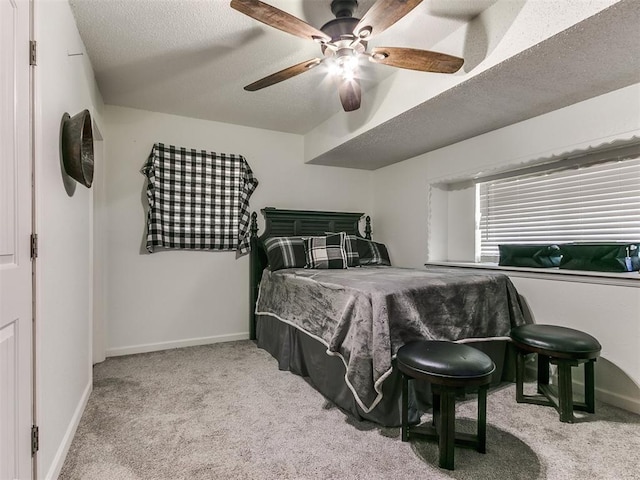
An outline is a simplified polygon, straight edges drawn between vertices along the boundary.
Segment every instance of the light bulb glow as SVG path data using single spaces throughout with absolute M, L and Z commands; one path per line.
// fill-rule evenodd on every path
M 349 53 L 340 55 L 333 59 L 328 66 L 328 71 L 330 75 L 341 78 L 345 80 L 353 80 L 358 74 L 359 61 L 357 54 Z
M 342 74 L 342 70 L 340 65 L 338 65 L 338 63 L 334 61 L 335 62 L 332 62 L 328 63 L 328 71 L 329 75 L 336 77 L 340 76 Z
M 343 69 L 342 78 L 343 80 L 347 80 L 349 81 L 354 79 L 355 77 L 356 72 L 352 70 L 349 70 L 345 69 L 344 71 Z

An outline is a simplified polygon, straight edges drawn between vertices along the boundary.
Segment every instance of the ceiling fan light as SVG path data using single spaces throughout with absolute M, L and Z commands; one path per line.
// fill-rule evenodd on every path
M 333 58 L 329 61 L 325 62 L 327 65 L 327 72 L 331 76 L 345 80 L 353 80 L 359 75 L 359 63 L 357 55 L 346 55 Z
M 357 69 L 358 65 L 358 58 L 354 55 L 350 55 L 348 56 L 344 56 L 339 58 L 338 60 L 338 64 L 345 70 L 353 70 Z
M 358 54 L 352 48 L 344 48 L 337 51 L 334 63 L 338 66 L 338 74 L 345 79 L 351 79 L 355 78 L 359 64 Z
M 355 70 L 347 69 L 343 69 L 342 74 L 342 79 L 347 81 L 351 81 L 355 79 L 357 71 Z
M 342 75 L 342 67 L 335 62 L 333 61 L 331 62 L 327 62 L 327 70 L 329 75 L 334 77 L 338 77 Z

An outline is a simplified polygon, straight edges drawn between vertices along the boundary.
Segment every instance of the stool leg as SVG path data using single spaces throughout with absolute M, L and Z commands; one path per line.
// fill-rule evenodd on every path
M 486 417 L 487 395 L 488 386 L 484 386 L 479 388 L 478 395 L 478 408 L 477 431 L 477 451 L 481 453 L 486 453 Z
M 524 371 L 525 355 L 522 351 L 518 350 L 516 356 L 516 399 L 517 403 L 522 403 L 524 400 L 523 386 L 524 380 Z
M 439 463 L 440 467 L 450 470 L 454 469 L 455 424 L 455 391 L 443 388 L 440 394 L 440 420 L 439 441 Z
M 594 369 L 595 363 L 595 358 L 585 363 L 584 369 L 585 379 L 585 397 L 586 411 L 589 413 L 595 413 L 595 373 Z
M 573 423 L 574 419 L 573 414 L 573 397 L 571 373 L 571 363 L 563 361 L 557 361 L 558 371 L 558 400 L 560 412 L 560 422 Z
M 440 414 L 440 393 L 432 393 L 433 412 L 432 419 L 432 426 L 439 430 Z M 433 390 L 433 385 L 432 388 Z
M 538 393 L 542 393 L 540 386 L 543 385 L 549 385 L 549 357 L 538 353 L 538 359 L 537 357 L 538 365 Z
M 409 437 L 408 426 L 408 377 L 404 374 L 402 374 L 402 417 L 401 436 L 403 442 L 407 442 Z

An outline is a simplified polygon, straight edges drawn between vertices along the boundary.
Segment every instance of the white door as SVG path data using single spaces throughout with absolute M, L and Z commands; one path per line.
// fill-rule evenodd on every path
M 0 479 L 30 479 L 32 475 L 31 447 L 32 397 L 32 293 L 30 241 L 32 214 L 30 123 L 29 31 L 30 25 L 29 1 L 25 0 L 0 0 Z

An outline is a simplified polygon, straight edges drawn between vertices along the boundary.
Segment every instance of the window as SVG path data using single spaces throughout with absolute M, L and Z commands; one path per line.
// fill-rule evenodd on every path
M 541 167 L 537 167 L 487 180 L 476 185 L 477 206 L 479 218 L 476 231 L 476 260 L 483 262 L 498 262 L 498 244 L 546 244 L 576 242 L 636 242 L 640 240 L 640 155 L 637 147 L 626 149 L 625 154 L 587 155 Z

